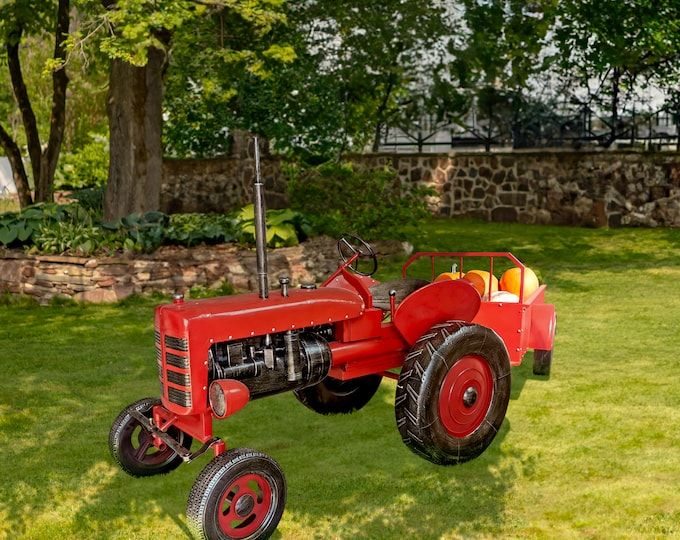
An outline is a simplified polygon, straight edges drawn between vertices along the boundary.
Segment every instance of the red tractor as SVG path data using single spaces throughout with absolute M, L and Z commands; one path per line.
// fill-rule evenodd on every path
M 371 277 L 377 268 L 376 256 L 370 245 L 356 236 L 345 236 L 337 243 L 342 261 L 337 270 L 319 287 L 312 285 L 290 288 L 287 278 L 280 279 L 280 290 L 270 294 L 268 289 L 263 196 L 256 145 L 255 210 L 259 292 L 211 299 L 187 301 L 175 294 L 173 303 L 157 307 L 155 317 L 155 340 L 161 399 L 145 398 L 126 407 L 112 424 L 109 440 L 111 454 L 123 470 L 134 477 L 166 473 L 212 449 L 214 456 L 198 477 L 190 493 L 187 507 L 188 521 L 199 537 L 211 539 L 264 539 L 273 533 L 282 515 L 286 497 L 286 483 L 281 468 L 271 457 L 250 449 L 227 449 L 224 442 L 213 435 L 213 420 L 228 418 L 253 399 L 291 390 L 304 405 L 321 414 L 348 413 L 363 407 L 376 392 L 383 377 L 398 379 L 395 400 L 396 423 L 405 444 L 418 455 L 436 464 L 451 465 L 474 459 L 489 446 L 503 422 L 510 395 L 510 367 L 519 365 L 528 349 L 534 349 L 534 372 L 547 375 L 551 362 L 555 324 L 555 306 L 544 303 L 545 285 L 526 297 L 522 289 L 517 303 L 484 301 L 476 289 L 466 280 L 434 281 L 435 261 L 445 257 L 457 263 L 461 272 L 468 257 L 486 257 L 491 275 L 496 260 L 507 259 L 524 274 L 524 265 L 509 253 L 414 253 L 403 266 L 402 279 L 380 283 Z M 430 280 L 408 277 L 409 266 L 423 257 L 430 260 Z M 191 451 L 194 439 L 202 446 Z

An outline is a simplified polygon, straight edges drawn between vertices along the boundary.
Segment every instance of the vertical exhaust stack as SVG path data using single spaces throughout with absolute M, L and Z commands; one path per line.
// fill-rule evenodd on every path
M 255 233 L 258 281 L 260 298 L 268 298 L 268 278 L 266 244 L 266 225 L 265 218 L 264 185 L 261 178 L 259 145 L 257 135 L 254 139 L 255 175 L 253 194 L 254 200 Z

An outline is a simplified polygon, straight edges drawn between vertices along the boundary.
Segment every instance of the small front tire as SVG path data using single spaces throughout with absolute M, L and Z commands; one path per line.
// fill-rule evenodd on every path
M 143 428 L 139 421 L 130 414 L 134 410 L 151 419 L 153 407 L 162 403 L 158 398 L 144 398 L 126 407 L 118 416 L 112 424 L 109 437 L 109 446 L 111 454 L 122 470 L 134 477 L 142 477 L 168 473 L 178 467 L 184 460 L 169 447 L 165 446 L 158 448 L 153 444 L 153 437 L 150 432 Z M 168 432 L 182 447 L 189 449 L 192 443 L 192 438 L 177 428 L 169 427 Z
M 239 539 L 254 540 L 268 538 L 275 530 L 283 513 L 286 497 L 286 486 L 284 474 L 277 462 L 265 454 L 249 449 L 232 449 L 213 459 L 204 469 L 194 483 L 188 499 L 187 516 L 189 524 L 196 536 L 206 540 L 224 540 Z

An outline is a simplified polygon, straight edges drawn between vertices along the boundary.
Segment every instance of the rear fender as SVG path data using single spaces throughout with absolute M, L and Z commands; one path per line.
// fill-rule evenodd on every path
M 446 320 L 452 320 L 471 321 L 476 315 L 480 307 L 481 301 L 480 295 L 470 283 L 464 280 L 448 280 L 429 284 L 412 293 L 401 302 L 395 311 L 394 324 L 407 342 L 412 345 L 433 325 Z
M 556 317 L 554 304 L 531 304 L 531 323 L 529 335 L 526 346 L 529 348 L 537 350 L 551 350 L 553 346 L 556 327 Z

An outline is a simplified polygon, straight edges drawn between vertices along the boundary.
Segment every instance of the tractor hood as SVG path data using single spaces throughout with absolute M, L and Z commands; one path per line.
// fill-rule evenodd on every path
M 357 293 L 345 289 L 330 287 L 324 287 L 317 289 L 291 289 L 285 298 L 278 290 L 272 291 L 269 298 L 263 299 L 256 293 L 251 293 L 208 299 L 187 301 L 159 306 L 156 310 L 156 327 L 164 333 L 180 336 L 188 335 L 190 330 L 195 331 L 210 327 L 210 336 L 215 342 L 235 340 L 260 335 L 298 329 L 356 318 L 362 315 L 365 308 L 364 301 Z

